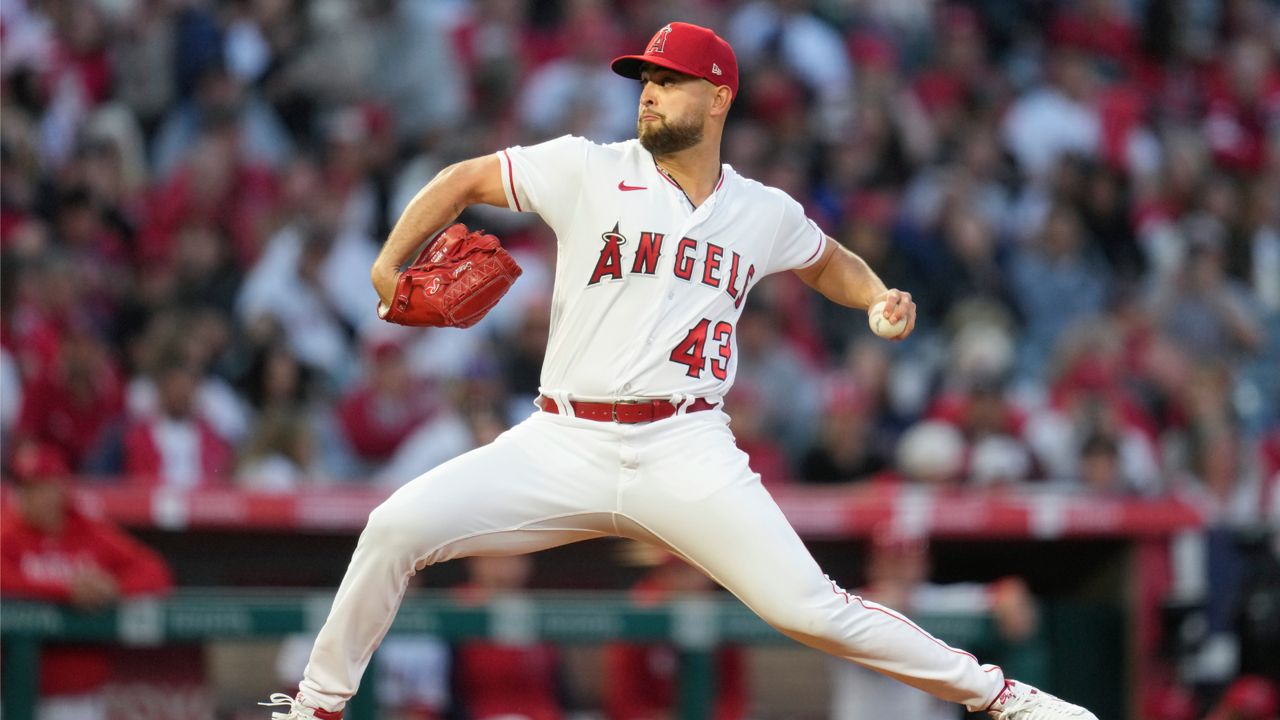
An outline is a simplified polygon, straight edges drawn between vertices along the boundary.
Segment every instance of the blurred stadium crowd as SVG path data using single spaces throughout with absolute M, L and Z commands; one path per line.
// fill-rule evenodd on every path
M 571 133 L 606 142 L 633 137 L 639 86 L 610 72 L 608 59 L 640 48 L 662 24 L 677 18 L 714 27 L 736 47 L 743 84 L 726 132 L 724 160 L 745 175 L 788 191 L 828 233 L 868 260 L 890 285 L 912 291 L 922 314 L 916 336 L 898 345 L 874 339 L 860 313 L 830 305 L 786 273 L 759 285 L 738 326 L 739 380 L 727 401 L 737 438 L 768 486 L 908 481 L 949 488 L 1031 484 L 1113 495 L 1185 494 L 1226 527 L 1280 524 L 1280 6 L 1266 0 L 559 0 L 311 0 L 5 0 L 0 3 L 0 292 L 0 404 L 5 460 L 29 441 L 53 448 L 88 481 L 283 491 L 321 484 L 397 484 L 490 439 L 531 411 L 548 330 L 554 242 L 538 220 L 491 208 L 469 209 L 462 220 L 502 236 L 526 273 L 482 325 L 467 331 L 394 328 L 378 321 L 367 270 L 407 199 L 449 162 Z
M 1263 0 L 898 1 L 866 0 L 639 2 L 173 0 L 9 0 L 3 4 L 3 427 L 7 449 L 28 438 L 54 444 L 81 473 L 157 485 L 291 489 L 313 483 L 400 483 L 499 432 L 531 411 L 547 329 L 553 246 L 542 224 L 501 210 L 475 209 L 463 217 L 504 237 L 527 271 L 511 296 L 475 331 L 401 331 L 378 322 L 367 271 L 377 248 L 410 196 L 448 162 L 573 132 L 604 142 L 633 137 L 638 86 L 609 72 L 607 59 L 641 46 L 656 27 L 677 17 L 718 27 L 739 52 L 744 84 L 726 135 L 725 161 L 802 201 L 820 225 L 917 298 L 923 316 L 916 337 L 897 346 L 872 339 L 860 314 L 827 304 L 791 277 L 773 277 L 756 291 L 739 328 L 740 381 L 728 400 L 737 433 L 767 484 L 852 482 L 895 476 L 947 485 L 1052 482 L 1104 493 L 1190 492 L 1221 514 L 1252 522 L 1275 508 L 1280 459 L 1280 120 L 1277 6 Z

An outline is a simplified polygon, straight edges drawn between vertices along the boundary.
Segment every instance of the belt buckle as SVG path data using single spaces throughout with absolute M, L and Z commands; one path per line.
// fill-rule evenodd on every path
M 622 404 L 635 405 L 640 404 L 636 401 L 614 401 L 611 405 L 611 420 L 616 423 L 623 424 L 618 417 L 617 411 L 618 405 Z

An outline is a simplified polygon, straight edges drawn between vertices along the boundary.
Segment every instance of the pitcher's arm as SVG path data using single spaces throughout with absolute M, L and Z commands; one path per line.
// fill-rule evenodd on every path
M 916 318 L 916 308 L 909 292 L 888 288 L 863 259 L 828 236 L 827 246 L 822 256 L 812 265 L 794 271 L 805 283 L 832 301 L 848 307 L 866 310 L 880 300 L 884 300 L 886 304 L 885 311 L 891 323 L 895 323 L 902 318 L 907 318 L 906 328 L 896 339 L 906 338 L 914 329 Z
M 401 265 L 414 254 L 430 234 L 450 223 L 468 206 L 478 204 L 506 207 L 507 202 L 502 182 L 500 162 L 495 154 L 454 163 L 438 173 L 409 203 L 391 231 L 371 269 L 371 277 L 374 287 L 383 303 L 389 303 L 393 296 Z

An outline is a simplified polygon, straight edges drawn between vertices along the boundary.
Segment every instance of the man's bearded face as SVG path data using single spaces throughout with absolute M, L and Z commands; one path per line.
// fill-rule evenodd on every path
M 637 133 L 642 146 L 656 157 L 666 156 L 697 145 L 702 140 L 703 134 L 702 122 L 696 118 L 681 119 L 661 116 L 657 119 L 637 120 Z M 655 114 L 652 110 L 642 110 L 642 114 L 648 113 Z

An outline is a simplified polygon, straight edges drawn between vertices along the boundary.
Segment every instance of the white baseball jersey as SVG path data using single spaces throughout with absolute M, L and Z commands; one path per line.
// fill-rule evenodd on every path
M 696 210 L 682 189 L 657 167 L 651 154 L 636 139 L 604 146 L 570 135 L 535 145 L 498 151 L 509 208 L 539 214 L 557 235 L 558 250 L 549 341 L 541 377 L 542 392 L 551 396 L 564 391 L 574 398 L 596 399 L 684 395 L 721 397 L 732 384 L 737 362 L 735 328 L 749 290 L 765 275 L 811 265 L 822 253 L 826 237 L 798 203 L 781 191 L 740 176 L 726 163 L 715 191 Z
M 372 512 L 298 687 L 310 705 L 337 711 L 354 694 L 373 652 L 386 632 L 414 573 L 429 566 L 460 557 L 524 553 L 603 536 L 629 537 L 674 552 L 728 589 L 765 620 L 797 640 L 972 709 L 986 708 L 1004 687 L 1003 673 L 938 640 L 894 611 L 851 595 L 826 578 L 738 448 L 720 406 L 635 425 L 576 417 L 569 403 L 556 403 L 555 411 L 536 412 L 486 445 L 446 462 L 407 483 Z M 498 152 L 509 206 L 514 210 L 539 213 L 558 236 L 558 255 L 549 343 L 541 380 L 544 395 L 592 400 L 724 395 L 737 369 L 734 330 L 750 288 L 767 274 L 806 266 L 821 256 L 827 239 L 786 194 L 739 176 L 725 164 L 716 190 L 697 209 L 637 141 L 601 146 L 573 136 Z

